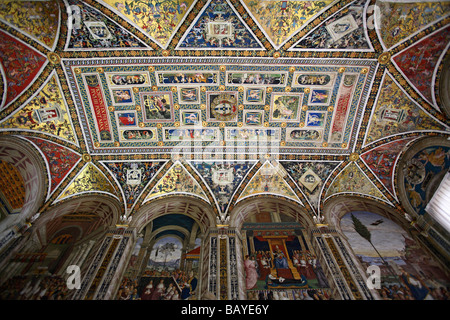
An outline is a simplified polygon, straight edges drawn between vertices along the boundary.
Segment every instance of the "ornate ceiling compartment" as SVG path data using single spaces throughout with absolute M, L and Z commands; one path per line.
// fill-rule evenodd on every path
M 270 196 L 283 198 L 313 214 L 320 212 L 326 200 L 340 194 L 352 194 L 373 199 L 395 208 L 400 208 L 396 182 L 396 163 L 407 148 L 422 137 L 447 135 L 449 127 L 444 90 L 443 67 L 448 59 L 450 2 L 346 1 L 154 0 L 45 1 L 3 1 L 0 5 L 0 136 L 21 136 L 39 153 L 47 171 L 48 185 L 42 211 L 82 195 L 103 194 L 121 203 L 125 214 L 132 214 L 145 204 L 172 195 L 192 197 L 214 208 L 216 215 L 225 218 L 238 203 L 252 197 Z
M 372 60 L 357 61 L 345 60 L 293 59 L 284 60 L 231 58 L 226 60 L 227 64 L 219 64 L 222 59 L 196 58 L 159 59 L 139 58 L 128 59 L 76 60 L 62 59 L 66 74 L 69 81 L 88 150 L 92 154 L 122 154 L 138 152 L 163 152 L 191 145 L 203 153 L 202 147 L 219 149 L 220 147 L 246 149 L 244 153 L 257 153 L 257 146 L 280 145 L 280 150 L 272 150 L 284 154 L 313 153 L 349 154 L 354 146 L 362 114 L 377 63 Z

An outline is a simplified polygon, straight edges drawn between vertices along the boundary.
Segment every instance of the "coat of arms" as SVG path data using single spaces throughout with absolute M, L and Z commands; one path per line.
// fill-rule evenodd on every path
M 238 109 L 236 96 L 234 94 L 226 93 L 222 93 L 214 97 L 215 96 L 211 96 L 210 105 L 210 109 L 211 113 L 217 120 L 224 121 L 230 121 L 234 120 L 237 114 Z
M 126 183 L 131 186 L 135 186 L 140 184 L 141 183 L 142 175 L 142 168 L 138 168 L 138 166 L 136 163 L 132 163 L 131 165 L 131 169 L 127 169 L 126 172 L 127 177 L 127 181 Z

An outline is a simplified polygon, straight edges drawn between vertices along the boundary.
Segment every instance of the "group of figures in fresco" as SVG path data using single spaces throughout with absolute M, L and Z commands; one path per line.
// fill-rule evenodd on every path
M 393 222 L 377 214 L 360 211 L 345 214 L 341 221 L 341 228 L 357 260 L 365 270 L 372 266 L 377 266 L 380 270 L 380 286 L 375 288 L 378 296 L 373 295 L 372 299 L 391 300 L 448 300 L 450 296 L 450 279 L 446 273 L 439 264 L 426 254 L 422 248 L 401 228 Z M 268 231 L 251 233 L 248 237 L 248 242 L 255 249 L 244 257 L 244 265 L 247 294 L 247 299 L 258 300 L 327 300 L 332 299 L 330 292 L 330 283 L 315 252 L 304 248 L 303 241 L 289 235 L 283 240 L 278 240 L 284 234 L 278 230 L 272 230 L 272 237 L 276 232 L 278 239 L 267 237 Z M 361 232 L 361 228 L 366 228 L 366 233 Z
M 316 254 L 307 244 L 304 237 L 300 232 L 289 229 L 284 229 L 276 223 L 272 225 L 282 229 L 251 230 L 247 235 L 247 242 L 249 246 L 249 250 L 244 260 L 244 267 L 246 278 L 247 297 L 251 299 L 264 300 L 292 300 L 296 299 L 329 300 L 328 290 L 330 286 Z
M 179 240 L 171 235 L 160 239 L 152 246 L 151 253 L 143 269 L 136 274 L 133 269 L 138 265 L 137 261 L 140 245 L 143 239 L 139 238 L 125 274 L 123 278 L 115 298 L 118 300 L 180 300 L 193 299 L 197 292 L 198 280 L 196 267 L 199 263 L 195 258 L 191 262 L 195 260 L 194 267 L 192 263 L 186 263 L 187 260 L 182 257 L 182 250 L 183 246 Z M 183 258 L 185 264 L 180 264 Z
M 246 274 L 246 285 L 247 289 L 254 289 L 281 288 L 285 287 L 292 288 L 310 288 L 312 287 L 325 288 L 329 287 L 328 282 L 322 268 L 314 255 L 308 251 L 304 251 L 294 250 L 289 258 L 279 248 L 273 251 L 258 251 L 251 256 L 247 256 L 244 263 Z M 290 267 L 291 264 L 298 273 L 299 277 L 294 275 Z M 308 285 L 308 281 L 315 283 L 312 286 Z M 258 285 L 258 280 L 261 283 Z
M 450 278 L 440 265 L 433 259 L 399 226 L 392 221 L 373 213 L 361 211 L 347 214 L 341 219 L 341 227 L 352 249 L 363 268 L 366 269 L 370 266 L 376 265 L 380 268 L 381 276 L 380 286 L 377 290 L 381 300 L 448 300 L 450 296 Z M 366 235 L 362 236 L 354 221 L 366 227 Z
M 133 280 L 126 278 L 123 279 L 116 296 L 116 300 L 185 300 L 191 298 L 195 292 L 198 283 L 197 279 L 192 271 L 187 275 L 186 273 L 178 269 L 171 272 L 157 272 L 153 270 L 146 271 L 139 280 Z

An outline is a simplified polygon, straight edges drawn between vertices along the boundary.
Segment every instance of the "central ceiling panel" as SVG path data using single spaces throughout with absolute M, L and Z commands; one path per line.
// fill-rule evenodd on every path
M 204 160 L 207 150 L 233 151 L 233 153 L 257 154 L 272 147 L 278 150 L 269 150 L 271 154 L 311 153 L 328 154 L 351 154 L 363 110 L 375 72 L 377 60 L 307 59 L 278 59 L 202 58 L 157 59 L 149 58 L 119 58 L 115 59 L 67 59 L 63 61 L 89 153 L 94 154 L 129 154 L 147 152 L 178 153 L 182 148 L 186 155 L 186 148 L 193 147 L 188 153 L 194 155 L 199 153 Z

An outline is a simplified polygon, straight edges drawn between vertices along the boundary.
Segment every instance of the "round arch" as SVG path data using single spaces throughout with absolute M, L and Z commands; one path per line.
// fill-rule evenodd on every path
M 80 226 L 76 225 L 68 225 L 62 227 L 52 234 L 53 235 L 47 239 L 49 239 L 49 243 L 56 239 L 57 238 L 65 234 L 69 234 L 73 236 L 72 241 L 72 242 L 76 242 L 80 239 L 81 239 L 83 233 L 83 229 Z
M 81 225 L 82 231 L 79 237 L 83 237 L 87 234 L 101 228 L 104 230 L 115 225 L 119 219 L 122 212 L 122 205 L 118 200 L 110 196 L 103 194 L 91 194 L 72 198 L 60 203 L 58 203 L 49 208 L 44 214 L 41 214 L 35 223 L 35 230 L 46 230 L 50 228 L 57 232 L 62 228 L 74 225 L 76 221 Z
M 273 211 L 289 216 L 306 227 L 311 227 L 314 225 L 312 217 L 307 213 L 306 209 L 296 202 L 283 198 L 268 195 L 263 197 L 264 201 L 262 201 L 260 197 L 250 197 L 243 200 L 237 204 L 230 213 L 230 227 L 240 229 L 246 220 L 253 215 L 264 211 L 268 212 Z
M 175 234 L 166 234 L 160 237 L 158 237 L 158 235 L 167 231 L 176 231 L 181 233 L 186 237 L 190 236 L 190 231 L 180 226 L 172 225 L 167 225 L 156 230 L 152 231 L 148 238 L 148 242 L 151 243 L 155 241 L 157 241 L 162 238 L 171 236 L 177 238 L 182 243 L 184 242 L 184 238 L 183 240 L 179 235 Z
M 398 194 L 399 201 L 411 217 L 415 218 L 419 216 L 427 216 L 424 209 L 436 190 L 449 168 L 449 164 L 445 160 L 450 152 L 450 140 L 444 137 L 426 137 L 415 142 L 400 156 L 396 170 L 396 190 Z
M 23 139 L 13 136 L 2 136 L 0 139 L 0 160 L 4 161 L 13 165 L 19 171 L 24 183 L 25 196 L 23 205 L 19 214 L 10 215 L 0 222 L 0 233 L 23 220 L 31 218 L 37 212 L 44 202 L 47 189 L 48 178 L 46 174 L 46 167 L 44 161 L 39 154 L 31 145 Z
M 343 216 L 350 212 L 359 211 L 368 211 L 385 217 L 400 225 L 405 229 L 409 229 L 407 220 L 402 217 L 401 213 L 394 208 L 382 202 L 367 198 L 363 198 L 358 196 L 342 195 L 339 197 L 334 197 L 325 201 L 323 209 L 323 213 L 326 221 L 329 223 L 329 227 L 341 231 L 340 226 L 340 221 Z
M 158 198 L 152 201 L 147 202 L 134 213 L 130 226 L 136 228 L 139 233 L 152 221 L 156 218 L 168 214 L 182 214 L 190 217 L 199 225 L 202 233 L 206 232 L 211 227 L 215 226 L 217 216 L 214 213 L 211 205 L 203 200 L 182 195 L 173 195 L 162 199 Z
M 380 277 L 380 287 L 371 291 L 375 299 L 402 300 L 412 299 L 417 300 L 422 300 L 408 290 L 407 279 L 420 279 L 421 286 L 425 285 L 431 295 L 436 286 L 444 283 L 449 285 L 448 266 L 437 259 L 422 240 L 422 235 L 396 209 L 373 200 L 360 198 L 356 196 L 351 196 L 328 200 L 325 204 L 324 211 L 330 223 L 330 229 L 334 229 L 342 240 L 341 251 L 348 251 L 361 275 L 367 275 L 370 266 L 378 266 Z M 404 298 L 393 294 L 386 289 L 396 285 L 405 296 Z M 348 214 L 352 215 L 351 220 Z

